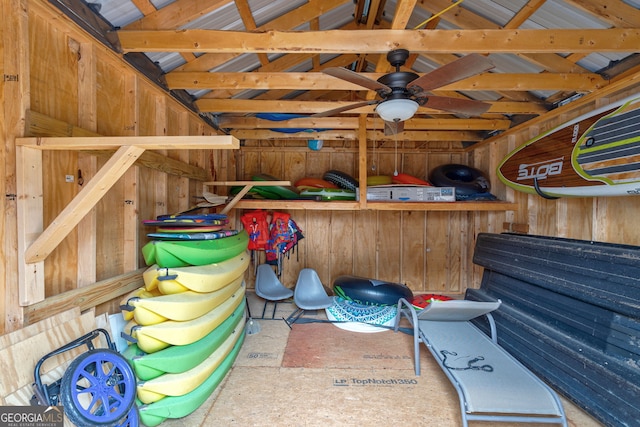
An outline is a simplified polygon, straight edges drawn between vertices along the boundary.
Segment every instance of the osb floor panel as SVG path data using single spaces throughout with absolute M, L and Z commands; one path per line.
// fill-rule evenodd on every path
M 456 392 L 425 348 L 421 349 L 422 376 L 416 377 L 413 370 L 411 338 L 406 334 L 389 331 L 367 334 L 345 331 L 329 324 L 309 323 L 295 325 L 297 337 L 288 345 L 290 330 L 283 320 L 256 320 L 262 311 L 262 305 L 250 294 L 251 310 L 260 332 L 247 336 L 232 370 L 211 397 L 197 410 L 186 418 L 166 421 L 161 425 L 166 427 L 189 426 L 344 426 L 415 425 L 453 427 L 461 425 L 459 402 Z M 570 426 L 593 427 L 601 425 L 568 401 L 562 399 Z M 275 319 L 288 316 L 294 308 L 289 304 L 280 304 Z M 542 425 L 498 423 L 500 427 Z M 488 426 L 492 423 L 471 422 L 471 426 Z M 316 318 L 323 319 L 323 312 L 318 312 Z
M 327 323 L 294 324 L 288 340 L 282 364 L 283 368 L 323 368 L 346 369 L 379 369 L 408 370 L 411 374 L 414 370 L 413 357 L 413 340 L 412 336 L 399 332 L 387 331 L 376 333 L 356 333 L 344 330 Z M 421 357 L 423 366 L 434 362 L 427 358 L 427 351 Z

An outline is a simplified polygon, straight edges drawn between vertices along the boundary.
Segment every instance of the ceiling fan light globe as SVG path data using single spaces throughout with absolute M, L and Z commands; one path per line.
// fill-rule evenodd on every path
M 419 106 L 419 105 L 416 101 L 409 99 L 392 99 L 382 102 L 376 106 L 376 111 L 378 114 L 384 121 L 395 122 L 404 121 L 411 118 L 416 112 Z

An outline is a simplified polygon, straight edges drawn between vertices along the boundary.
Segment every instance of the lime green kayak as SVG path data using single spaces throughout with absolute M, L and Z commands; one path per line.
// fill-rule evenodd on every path
M 244 330 L 241 337 L 236 343 L 233 349 L 229 354 L 211 375 L 202 384 L 192 391 L 181 396 L 168 396 L 156 402 L 149 404 L 142 404 L 139 400 L 137 403 L 141 422 L 146 426 L 151 427 L 157 426 L 168 418 L 181 418 L 190 414 L 200 407 L 213 392 L 222 381 L 231 368 L 241 348 L 245 335 Z
M 249 238 L 247 231 L 243 230 L 236 235 L 215 240 L 183 241 L 152 241 L 146 244 L 142 249 L 143 256 L 147 265 L 157 264 L 161 268 L 168 267 L 166 268 L 182 267 L 192 265 L 197 266 L 221 262 L 234 257 L 246 250 L 248 246 Z
M 254 186 L 253 189 L 266 198 L 273 199 L 271 198 L 282 199 L 295 199 L 299 197 L 299 192 L 296 187 L 290 186 Z M 266 174 L 259 174 L 252 176 L 252 181 L 278 181 L 279 179 L 273 176 Z
M 123 356 L 128 360 L 133 367 L 137 377 L 141 380 L 149 380 L 166 373 L 181 373 L 193 368 L 202 362 L 214 352 L 230 335 L 244 317 L 246 303 L 244 300 L 228 318 L 205 337 L 193 343 L 180 346 L 172 346 L 154 353 L 148 354 L 143 351 L 135 344 L 131 345 L 123 352 Z
M 148 404 L 159 401 L 168 396 L 181 396 L 189 393 L 194 390 L 204 382 L 220 365 L 225 358 L 232 350 L 238 340 L 243 336 L 245 323 L 244 319 L 232 333 L 210 356 L 201 363 L 191 369 L 181 373 L 168 373 L 147 381 L 137 381 L 137 398 L 142 402 Z

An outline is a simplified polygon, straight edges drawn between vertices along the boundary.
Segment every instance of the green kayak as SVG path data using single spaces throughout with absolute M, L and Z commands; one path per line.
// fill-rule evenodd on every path
M 141 422 L 146 426 L 151 427 L 157 426 L 168 418 L 181 418 L 190 414 L 200 407 L 213 392 L 222 381 L 231 368 L 241 348 L 245 335 L 244 330 L 241 337 L 238 340 L 233 349 L 218 367 L 202 384 L 192 391 L 181 396 L 168 396 L 156 402 L 149 404 L 141 404 L 140 400 L 137 403 Z
M 249 237 L 246 231 L 242 230 L 236 235 L 213 240 L 183 241 L 152 241 L 146 244 L 142 249 L 143 256 L 147 265 L 157 264 L 161 268 L 168 267 L 166 268 L 182 267 L 192 265 L 203 265 L 221 262 L 234 257 L 246 250 L 248 246 Z
M 292 186 L 254 186 L 253 189 L 259 192 L 259 194 L 265 195 L 265 198 L 292 199 L 297 199 L 299 196 L 299 192 L 297 188 Z M 252 181 L 279 181 L 279 179 L 271 175 L 265 174 L 257 174 L 252 176 Z M 273 197 L 268 197 L 264 194 L 273 195 Z
M 193 343 L 185 345 L 172 346 L 154 353 L 148 354 L 143 351 L 135 344 L 130 345 L 122 354 L 132 365 L 138 379 L 143 380 L 149 380 L 166 373 L 181 373 L 193 368 L 198 365 L 213 353 L 231 334 L 243 318 L 246 304 L 244 300 L 228 318 L 205 337 Z

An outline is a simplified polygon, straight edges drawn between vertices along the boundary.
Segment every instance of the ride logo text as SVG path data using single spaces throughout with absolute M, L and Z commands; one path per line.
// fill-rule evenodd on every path
M 564 157 L 557 158 L 542 162 L 529 164 L 520 164 L 518 168 L 518 175 L 516 179 L 519 181 L 523 180 L 532 179 L 543 180 L 550 176 L 556 175 L 560 175 L 562 172 Z

